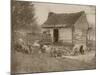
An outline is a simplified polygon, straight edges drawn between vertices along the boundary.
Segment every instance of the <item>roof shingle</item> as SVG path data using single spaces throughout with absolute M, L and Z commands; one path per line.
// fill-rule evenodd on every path
M 71 14 L 65 13 L 59 14 L 51 12 L 49 13 L 48 18 L 42 26 L 42 27 L 46 28 L 44 27 L 67 27 L 71 26 L 69 27 L 73 26 L 73 25 L 83 13 L 86 13 L 83 11 L 75 13 L 69 13 Z

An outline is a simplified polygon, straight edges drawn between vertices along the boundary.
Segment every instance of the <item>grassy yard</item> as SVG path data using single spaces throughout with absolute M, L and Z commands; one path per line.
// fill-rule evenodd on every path
M 33 50 L 37 52 L 29 54 L 28 54 L 21 52 L 16 51 L 18 50 L 13 50 L 12 53 L 12 66 L 11 70 L 12 68 L 12 73 L 31 73 L 35 72 L 33 73 L 42 72 L 48 72 L 61 71 L 65 71 L 80 70 L 95 69 L 96 67 L 95 54 L 94 56 L 90 54 L 92 54 L 92 53 L 85 55 L 81 56 L 83 55 L 76 57 L 78 56 L 74 56 L 74 58 L 70 56 L 66 57 L 52 57 L 46 53 L 38 53 L 38 50 L 36 49 Z M 29 38 L 24 37 L 22 37 L 26 39 L 25 40 L 29 39 L 28 41 L 31 43 L 35 42 L 33 41 L 37 39 L 38 39 L 39 36 L 34 35 L 30 35 L 30 36 L 27 37 Z M 93 53 L 95 53 L 94 51 Z M 16 42 L 16 39 L 15 40 Z M 92 60 L 89 60 L 90 59 Z
M 90 60 L 87 62 L 82 61 L 80 60 L 69 58 L 56 57 L 55 59 L 55 57 L 51 57 L 48 55 L 44 53 L 39 54 L 39 53 L 32 54 L 28 55 L 30 54 L 24 54 L 20 52 L 15 51 L 14 54 L 12 66 L 12 72 L 19 73 L 29 73 L 36 72 L 34 73 L 39 72 L 45 72 L 58 71 L 62 71 L 77 70 L 84 70 L 89 69 L 93 69 L 97 68 L 94 66 L 96 65 L 95 62 L 95 57 L 91 60 Z

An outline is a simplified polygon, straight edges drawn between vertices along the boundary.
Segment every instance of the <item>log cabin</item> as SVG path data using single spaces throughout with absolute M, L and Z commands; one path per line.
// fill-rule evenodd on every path
M 53 43 L 59 43 L 60 41 L 60 43 L 73 44 L 71 45 L 78 44 L 85 44 L 86 46 L 87 40 L 87 35 L 88 27 L 89 27 L 86 15 L 84 11 L 79 11 L 81 12 L 71 13 L 59 13 L 49 12 L 47 20 L 41 25 L 43 30 L 44 31 L 45 31 L 49 32 Z

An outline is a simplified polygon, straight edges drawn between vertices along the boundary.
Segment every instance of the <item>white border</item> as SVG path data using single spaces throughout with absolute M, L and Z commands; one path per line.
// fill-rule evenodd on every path
M 11 25 L 10 18 L 11 14 L 10 16 L 10 0 L 0 0 L 0 75 L 10 75 L 10 52 L 11 54 L 10 49 L 10 42 L 11 40 L 10 41 L 11 34 L 10 32 L 11 28 L 10 30 Z M 81 71 L 77 71 L 63 72 L 47 73 L 39 73 L 42 75 L 51 75 L 49 74 L 56 75 L 65 75 L 67 74 L 70 75 L 68 74 L 72 75 L 76 75 L 74 74 L 79 75 L 99 75 L 99 71 L 100 67 L 99 69 L 100 64 L 99 66 L 100 62 L 100 58 L 99 60 L 100 54 L 99 55 L 100 51 L 100 46 L 99 48 L 100 40 L 100 32 L 99 34 L 100 30 L 100 24 L 99 19 L 100 21 L 99 17 L 100 19 L 99 15 L 100 17 L 100 12 L 99 8 L 100 10 L 100 5 L 99 0 L 31 0 L 33 1 L 48 2 L 63 3 L 78 4 L 92 5 L 96 5 L 97 9 L 96 15 L 97 13 L 97 19 L 96 17 L 97 21 L 97 26 L 96 24 L 97 31 L 96 29 L 97 33 L 97 37 L 96 35 L 97 41 L 96 45 L 97 43 L 97 70 L 93 70 Z

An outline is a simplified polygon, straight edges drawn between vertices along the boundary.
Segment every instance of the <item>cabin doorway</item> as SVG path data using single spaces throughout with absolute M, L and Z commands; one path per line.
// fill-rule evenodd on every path
M 57 41 L 58 43 L 59 35 L 59 30 L 58 29 L 54 29 L 53 32 L 53 34 L 54 38 L 53 36 L 54 40 L 53 38 L 55 44 Z

